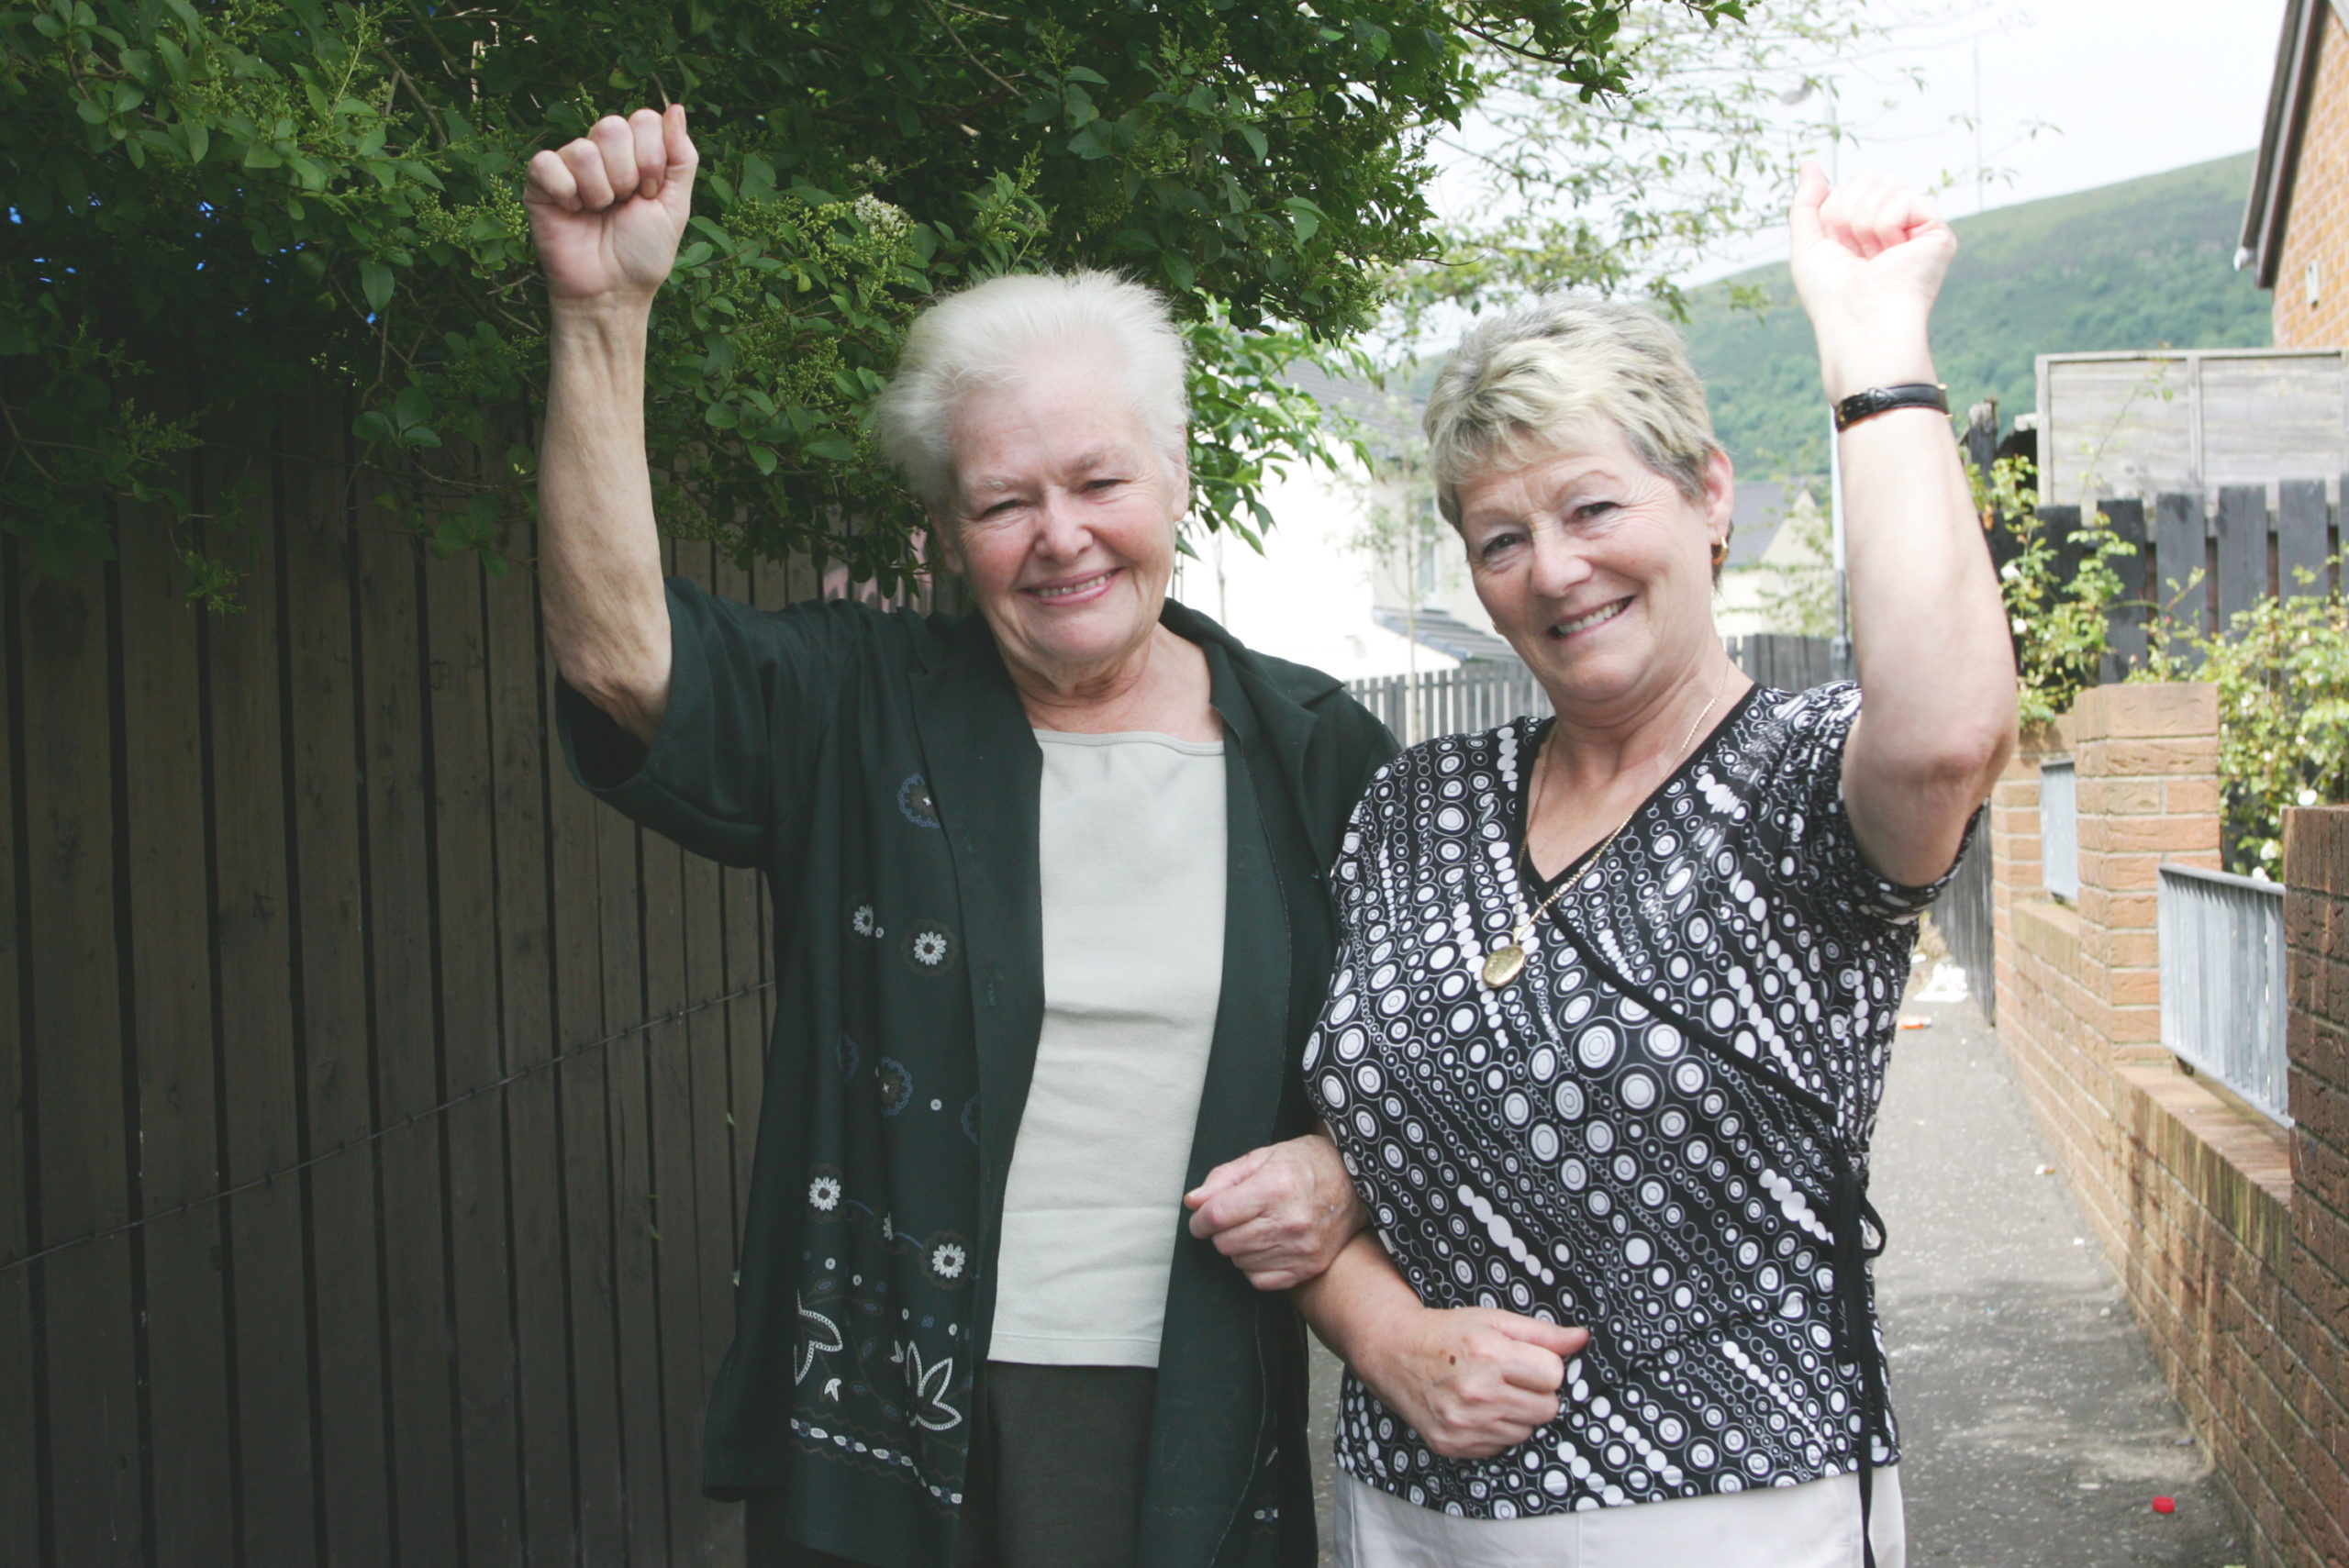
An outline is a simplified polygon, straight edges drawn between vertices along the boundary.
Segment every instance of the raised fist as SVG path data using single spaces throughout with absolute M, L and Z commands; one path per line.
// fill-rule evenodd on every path
M 627 119 L 607 115 L 583 138 L 534 156 L 529 167 L 524 201 L 531 220 L 532 235 L 553 302 L 649 305 L 671 270 L 688 216 L 697 154 L 686 130 L 685 106 L 673 104 L 664 114 L 644 107 Z

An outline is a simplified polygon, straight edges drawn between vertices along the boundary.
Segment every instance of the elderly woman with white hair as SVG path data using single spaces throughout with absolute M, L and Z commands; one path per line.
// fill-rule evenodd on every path
M 1933 375 L 1926 324 L 1955 242 L 1918 197 L 1878 177 L 1834 190 L 1809 169 L 1792 213 L 1794 276 L 1813 324 L 1841 449 L 1857 681 L 1798 693 L 1757 688 L 1727 658 L 1709 607 L 1732 517 L 1732 477 L 1678 337 L 1637 306 L 1568 302 L 1540 305 L 1476 328 L 1438 376 L 1425 416 L 1443 515 L 1457 528 L 1478 597 L 1548 694 L 1552 714 L 1413 748 L 1379 775 L 1351 825 L 1337 873 L 1344 938 L 1337 978 L 1308 1056 L 1308 1084 L 1355 1174 L 1375 1226 L 1301 1293 L 1308 1318 L 1350 1363 L 1340 1423 L 1339 1562 L 1359 1568 L 1430 1564 L 1833 1568 L 1904 1561 L 1893 1427 L 1865 1262 L 1882 1240 L 1865 1194 L 1868 1151 L 1918 916 L 1945 876 L 2010 747 L 2016 689 L 1998 594 Z
M 685 222 L 696 159 L 681 109 L 615 118 L 531 163 L 527 198 L 551 295 L 551 383 L 541 467 L 543 605 L 573 770 L 596 795 L 695 851 L 767 873 L 776 909 L 776 1010 L 741 1256 L 736 1339 L 718 1375 L 705 1436 L 705 1486 L 746 1500 L 751 1563 L 1061 1568 L 1311 1563 L 1316 1547 L 1304 1426 L 1303 1329 L 1281 1288 L 1322 1268 L 1363 1221 L 1336 1151 L 1314 1129 L 1297 1063 L 1329 982 L 1338 928 L 1326 880 L 1348 812 L 1393 740 L 1330 677 L 1260 656 L 1166 597 L 1187 490 L 1183 345 L 1154 295 L 1103 274 L 995 279 L 933 306 L 913 324 L 878 420 L 978 614 L 926 617 L 830 602 L 765 614 L 662 577 L 640 426 L 646 322 Z

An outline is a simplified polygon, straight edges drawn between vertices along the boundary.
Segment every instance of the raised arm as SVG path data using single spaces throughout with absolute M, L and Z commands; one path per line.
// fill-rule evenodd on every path
M 1873 866 L 1893 881 L 1917 885 L 1935 879 L 1954 862 L 1971 811 L 1986 797 L 2014 743 L 2016 681 L 2000 594 L 1945 416 L 1926 407 L 1880 413 L 1838 436 L 1844 502 L 1850 614 L 1863 706 L 1843 756 L 1843 793 L 1856 838 Z M 1883 175 L 1865 175 L 1832 191 L 1816 166 L 1806 167 L 1791 216 L 1793 275 L 1815 332 L 1830 402 L 1868 388 L 1936 381 L 1927 334 L 1931 310 L 1956 246 L 1954 235 L 1919 195 Z
M 540 454 L 541 584 L 549 644 L 564 679 L 640 740 L 650 743 L 660 728 L 670 685 L 671 632 L 643 434 L 645 346 L 651 304 L 672 266 L 687 217 L 696 159 L 682 106 L 600 119 L 587 137 L 536 156 L 529 166 L 525 201 L 549 290 L 550 384 Z

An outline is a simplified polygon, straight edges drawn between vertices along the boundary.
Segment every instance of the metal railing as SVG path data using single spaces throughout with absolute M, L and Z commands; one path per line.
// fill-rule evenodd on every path
M 2043 761 L 2040 778 L 2040 817 L 2043 887 L 2050 894 L 2069 902 L 2076 902 L 2079 890 L 2077 818 L 2075 767 L 2071 758 Z
M 2229 873 L 2165 864 L 2159 868 L 2158 922 L 2162 1044 L 2199 1072 L 2216 1079 L 2254 1107 L 2289 1127 L 2283 887 Z
M 1475 661 L 1451 670 L 1360 679 L 1348 684 L 1348 691 L 1407 745 L 1436 737 L 1489 729 L 1522 715 L 1548 713 L 1548 699 L 1530 670 L 1516 661 Z

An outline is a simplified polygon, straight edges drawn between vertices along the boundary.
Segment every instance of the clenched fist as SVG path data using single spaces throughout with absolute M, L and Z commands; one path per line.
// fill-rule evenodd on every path
M 673 104 L 664 114 L 644 107 L 628 118 L 607 115 L 588 133 L 558 150 L 538 152 L 529 165 L 524 200 L 552 303 L 649 306 L 672 268 L 688 217 L 697 154 L 686 130 L 685 107 Z

